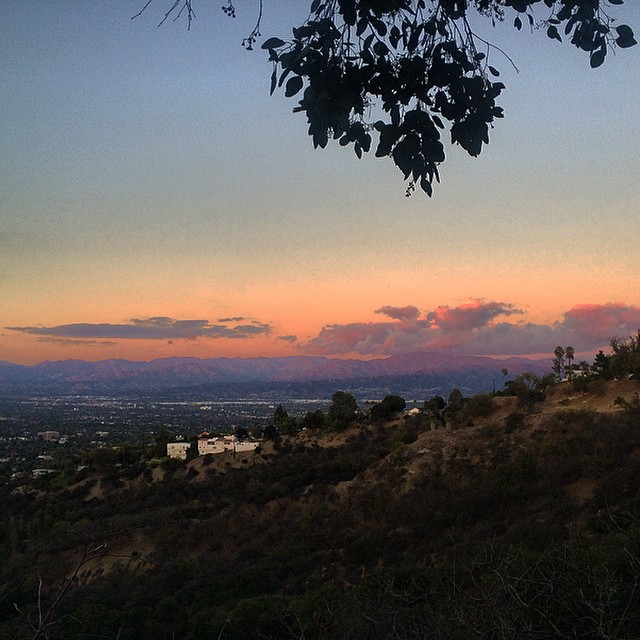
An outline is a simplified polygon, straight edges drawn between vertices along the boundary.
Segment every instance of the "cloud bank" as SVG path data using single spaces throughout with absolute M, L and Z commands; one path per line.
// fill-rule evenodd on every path
M 94 339 L 145 340 L 172 340 L 179 339 L 194 340 L 198 338 L 219 338 L 244 339 L 271 333 L 271 325 L 244 318 L 227 318 L 212 324 L 207 320 L 177 320 L 167 317 L 159 316 L 146 319 L 133 319 L 126 323 L 120 324 L 98 323 L 77 323 L 46 327 L 6 327 L 11 330 L 34 335 L 54 338 L 84 340 Z
M 177 340 L 195 340 L 199 338 L 246 340 L 259 336 L 270 336 L 274 343 L 293 345 L 302 352 L 315 355 L 383 356 L 429 350 L 468 355 L 507 356 L 551 353 L 556 345 L 573 346 L 577 353 L 587 353 L 606 347 L 612 337 L 626 338 L 640 329 L 640 307 L 618 303 L 577 305 L 565 312 L 560 320 L 549 324 L 536 324 L 518 319 L 525 312 L 512 303 L 477 299 L 457 306 L 442 305 L 425 312 L 412 305 L 400 307 L 387 305 L 376 309 L 375 313 L 385 317 L 381 321 L 326 325 L 310 340 L 303 342 L 294 334 L 272 334 L 273 327 L 269 324 L 241 316 L 222 318 L 212 322 L 202 319 L 178 320 L 163 316 L 131 320 L 121 324 L 99 323 L 79 323 L 51 326 L 13 326 L 6 329 L 36 336 L 38 341 L 64 344 L 113 346 L 127 340 L 163 340 L 171 344 Z
M 525 355 L 551 352 L 556 345 L 572 345 L 579 352 L 589 351 L 605 347 L 613 336 L 626 337 L 636 332 L 640 326 L 640 308 L 620 303 L 578 305 L 565 312 L 562 320 L 548 325 L 522 322 L 506 322 L 505 317 L 522 315 L 524 311 L 509 303 L 475 299 L 456 307 L 444 306 L 422 313 L 414 306 L 399 307 L 385 306 L 375 311 L 389 317 L 392 321 L 369 323 L 331 324 L 324 327 L 317 336 L 304 345 L 303 349 L 308 352 L 325 355 L 341 355 L 353 353 L 361 355 L 389 355 L 426 350 L 444 350 L 452 353 L 472 355 Z

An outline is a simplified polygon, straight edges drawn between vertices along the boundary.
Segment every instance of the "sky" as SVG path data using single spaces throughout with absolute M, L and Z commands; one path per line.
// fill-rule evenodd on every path
M 507 23 L 485 33 L 514 60 L 519 72 L 495 49 L 490 56 L 506 87 L 499 101 L 506 113 L 491 132 L 491 142 L 477 159 L 450 145 L 432 199 L 419 192 L 407 199 L 402 176 L 390 160 L 356 156 L 336 143 L 314 151 L 303 115 L 291 113 L 296 101 L 268 91 L 271 69 L 263 50 L 245 51 L 240 42 L 253 28 L 258 2 L 236 0 L 237 19 L 225 17 L 218 2 L 195 2 L 196 18 L 188 32 L 184 21 L 159 23 L 170 1 L 156 0 L 133 21 L 143 1 L 23 0 L 4 4 L 0 36 L 0 360 L 24 364 L 77 358 L 85 360 L 316 355 L 367 358 L 427 350 L 491 356 L 552 354 L 556 345 L 570 345 L 587 358 L 616 336 L 627 337 L 640 329 L 640 47 L 619 50 L 595 71 L 582 51 L 546 38 L 543 31 L 515 30 Z M 307 16 L 306 0 L 265 0 L 262 35 L 287 37 Z M 640 33 L 640 3 L 628 2 L 610 11 Z

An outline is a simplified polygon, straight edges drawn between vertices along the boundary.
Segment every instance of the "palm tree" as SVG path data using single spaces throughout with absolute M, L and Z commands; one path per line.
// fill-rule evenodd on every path
M 557 346 L 554 351 L 555 357 L 553 361 L 553 370 L 556 375 L 557 380 L 560 381 L 563 379 L 564 369 L 564 362 L 565 350 L 561 346 Z
M 573 371 L 572 364 L 574 359 L 575 351 L 572 346 L 567 346 L 564 351 L 565 351 L 565 355 L 567 362 L 567 367 L 566 367 L 568 378 L 572 379 L 573 375 Z

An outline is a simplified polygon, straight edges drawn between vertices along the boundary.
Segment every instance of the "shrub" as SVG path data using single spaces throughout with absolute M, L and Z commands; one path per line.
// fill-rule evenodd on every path
M 462 413 L 463 418 L 469 420 L 475 418 L 480 418 L 487 417 L 495 411 L 495 405 L 492 394 L 486 393 L 488 394 L 479 394 L 471 397 L 466 400 Z

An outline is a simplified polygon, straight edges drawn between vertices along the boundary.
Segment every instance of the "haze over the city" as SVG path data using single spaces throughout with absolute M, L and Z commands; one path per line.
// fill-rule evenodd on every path
M 373 357 L 427 350 L 492 356 L 552 354 L 555 345 L 572 345 L 580 356 L 605 348 L 611 336 L 626 337 L 640 329 L 640 180 L 640 47 L 620 51 L 592 70 L 587 55 L 540 32 L 517 31 L 505 23 L 486 35 L 512 58 L 519 72 L 500 53 L 491 53 L 507 88 L 498 101 L 506 113 L 491 132 L 491 142 L 477 159 L 451 146 L 432 199 L 420 193 L 405 199 L 402 176 L 388 159 L 362 158 L 333 142 L 324 150 L 313 150 L 303 115 L 290 113 L 296 102 L 278 92 L 269 97 L 270 66 L 264 51 L 245 52 L 240 43 L 255 21 L 256 3 L 237 1 L 237 19 L 226 18 L 218 3 L 200 3 L 190 32 L 182 20 L 157 27 L 168 3 L 157 0 L 138 18 L 130 20 L 145 3 L 131 0 L 91 3 L 24 0 L 5 4 L 0 29 L 0 164 L 0 359 L 25 364 L 72 358 L 80 359 L 302 355 Z M 307 17 L 307 1 L 266 2 L 261 34 L 286 36 Z M 639 31 L 640 5 L 629 2 L 610 11 Z

